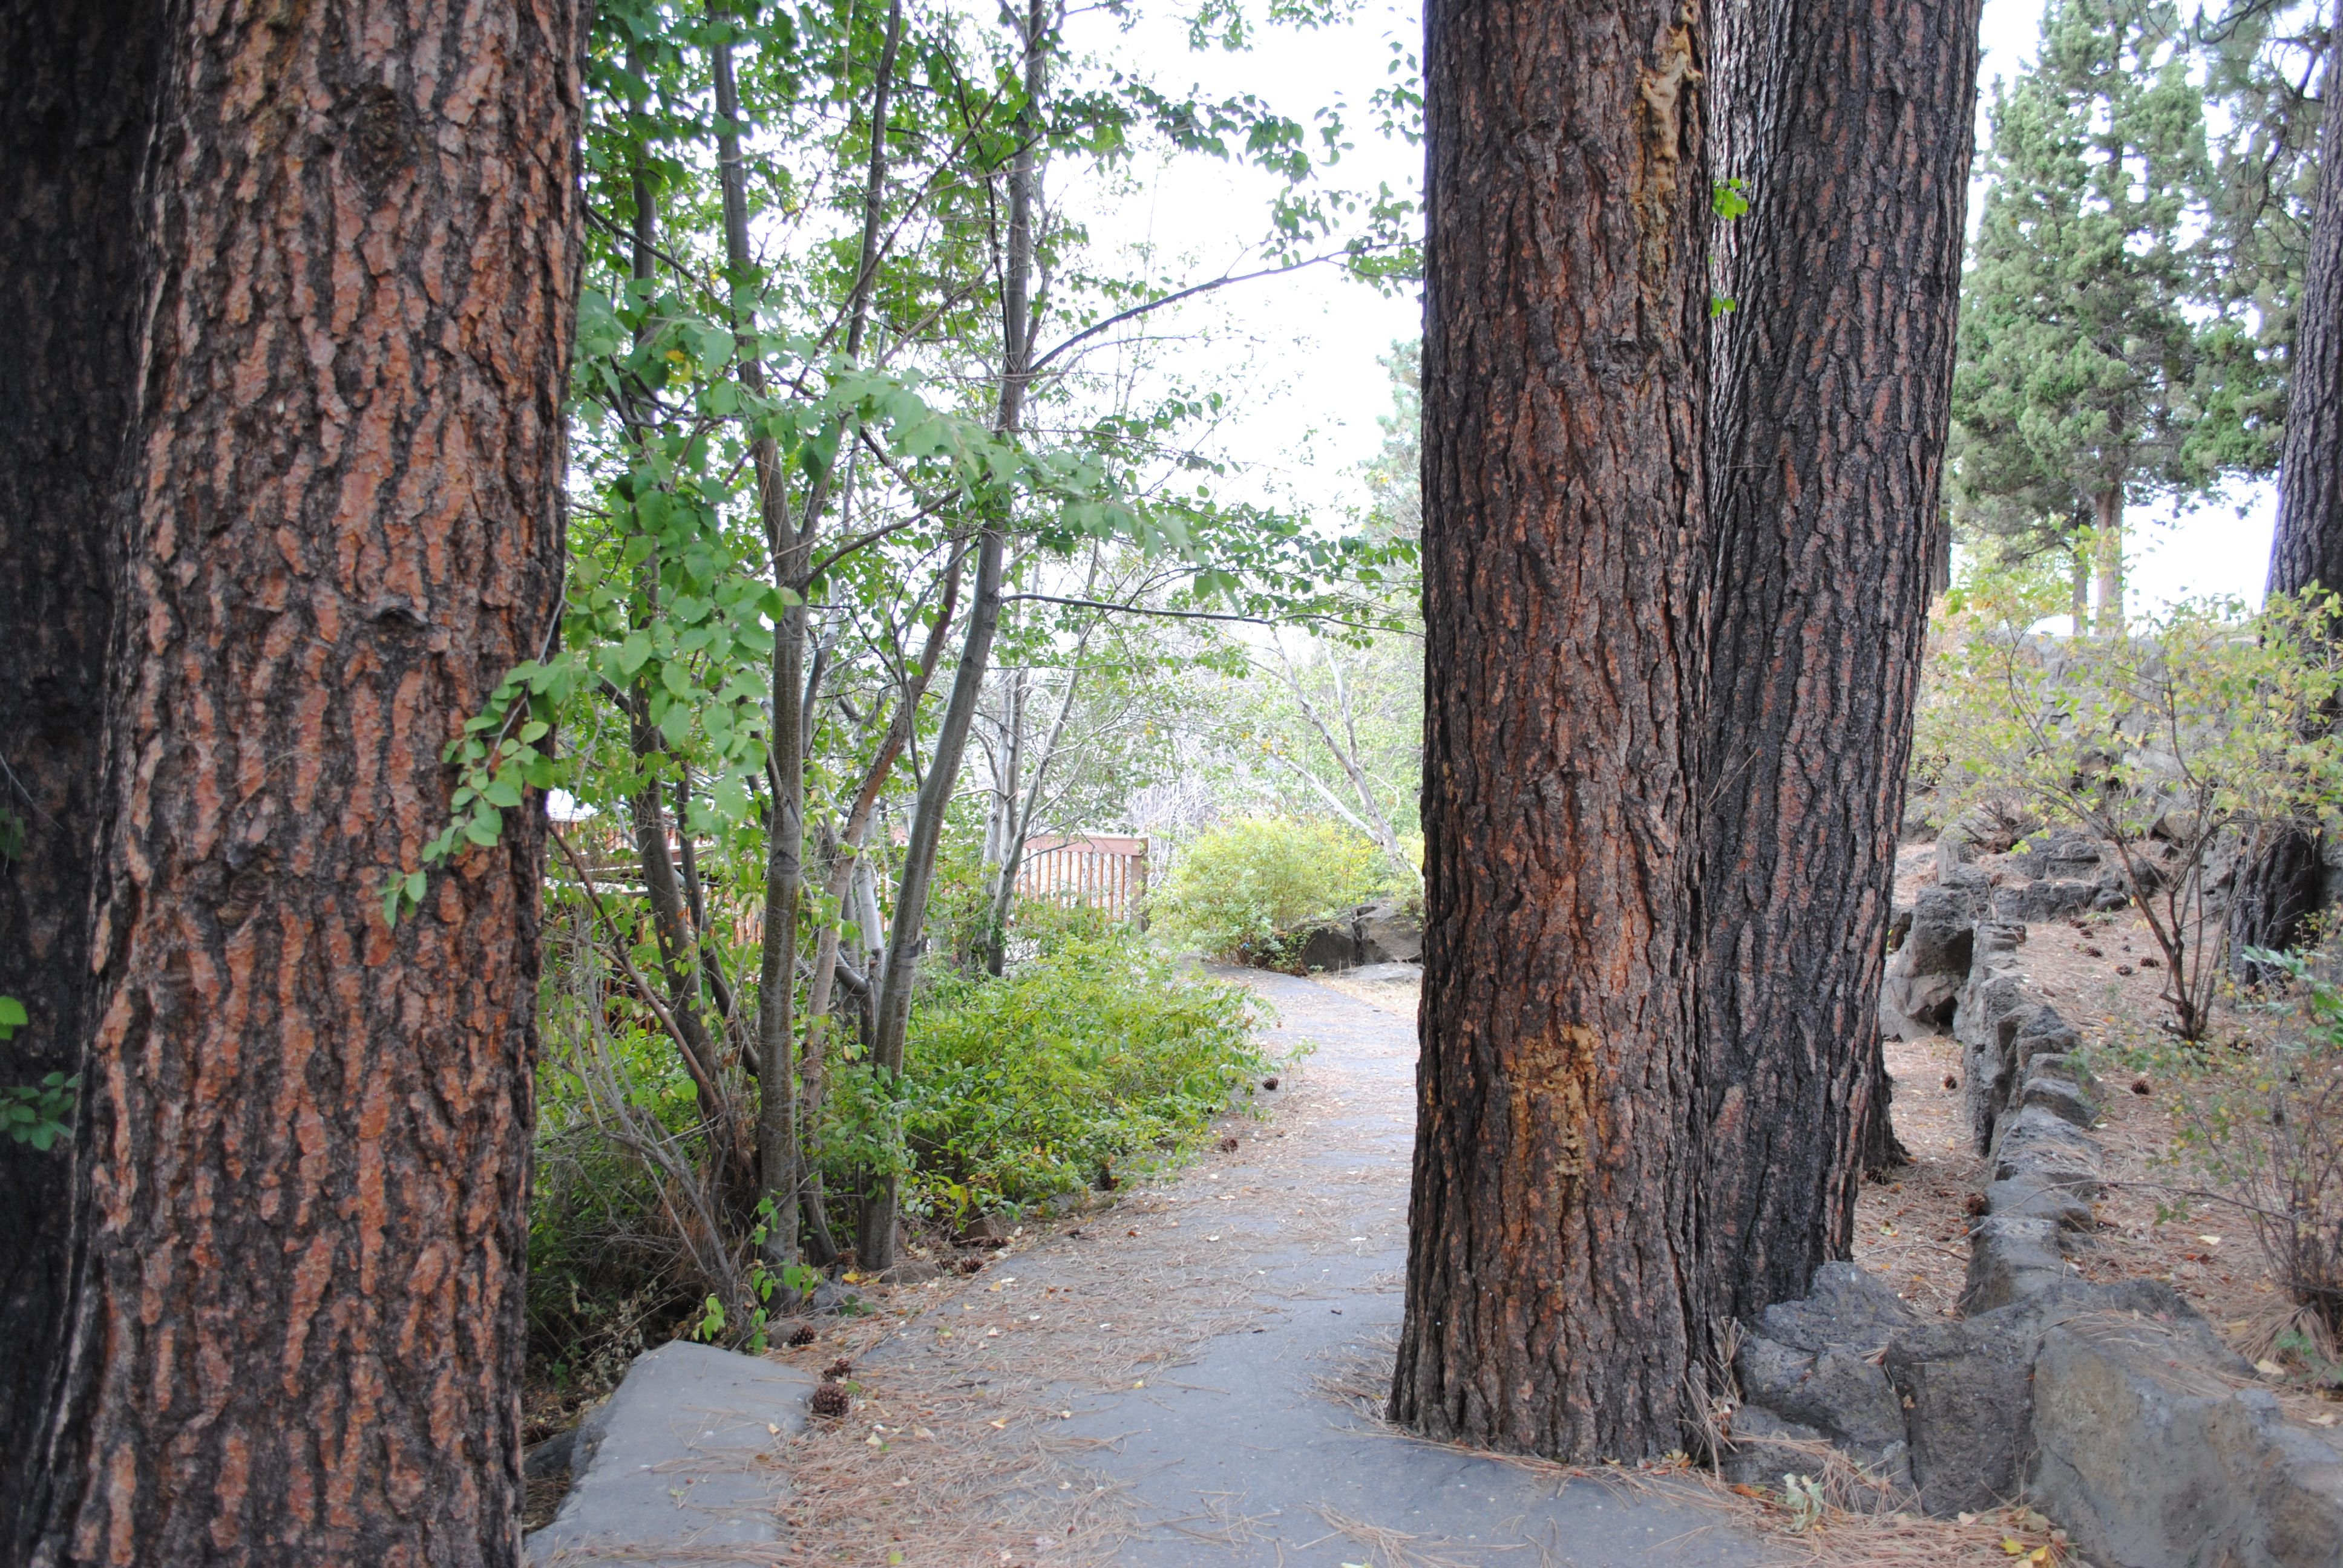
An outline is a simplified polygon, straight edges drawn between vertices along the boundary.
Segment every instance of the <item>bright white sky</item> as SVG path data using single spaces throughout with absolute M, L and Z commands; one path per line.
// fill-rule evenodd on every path
M 1389 411 L 1388 381 L 1377 357 L 1421 328 L 1416 297 L 1386 298 L 1323 267 L 1224 290 L 1209 307 L 1181 311 L 1160 350 L 1167 367 L 1225 380 L 1241 397 L 1241 411 L 1220 437 L 1227 456 L 1248 467 L 1261 490 L 1302 508 L 1339 509 L 1359 498 L 1357 469 L 1382 441 L 1376 418 Z M 1412 194 L 1421 178 L 1421 150 L 1372 135 L 1367 95 L 1384 81 L 1393 39 L 1416 51 L 1421 30 L 1412 0 L 1364 0 L 1354 20 L 1342 27 L 1311 32 L 1265 31 L 1249 54 L 1190 54 L 1182 31 L 1161 21 L 1142 22 L 1127 40 L 1112 40 L 1113 18 L 1094 11 L 1072 24 L 1075 47 L 1121 54 L 1135 46 L 1166 91 L 1196 84 L 1212 95 L 1252 92 L 1285 113 L 1305 119 L 1319 104 L 1344 103 L 1355 148 L 1332 173 L 1338 183 L 1372 189 L 1379 181 Z M 1155 176 L 1132 195 L 1072 190 L 1058 193 L 1101 241 L 1153 244 L 1162 266 L 1187 256 L 1182 274 L 1193 279 L 1254 266 L 1272 182 L 1243 172 L 1191 158 Z M 2264 484 L 2182 518 L 2134 508 L 2129 602 L 2136 612 L 2186 594 L 2227 594 L 2258 601 L 2267 565 L 2275 494 Z M 2040 0 L 1985 0 L 1981 91 L 1997 75 L 2014 78 L 2035 45 Z

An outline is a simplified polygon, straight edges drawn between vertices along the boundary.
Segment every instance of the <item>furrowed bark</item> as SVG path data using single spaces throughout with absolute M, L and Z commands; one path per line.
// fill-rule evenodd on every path
M 2330 112 L 2320 131 L 2320 181 L 2299 311 L 2279 472 L 2279 502 L 2267 585 L 2269 594 L 2299 595 L 2317 587 L 2343 593 L 2343 133 Z M 2318 839 L 2294 828 L 2272 832 L 2270 847 L 2241 870 L 2228 917 L 2232 966 L 2248 980 L 2268 980 L 2277 975 L 2241 956 L 2247 947 L 2282 950 L 2300 940 L 2302 920 L 2324 905 L 2324 866 Z M 2324 77 L 2326 101 L 2333 104 L 2343 55 L 2343 34 L 2331 41 Z
M 2331 117 L 2321 126 L 2321 179 L 2299 311 L 2300 329 L 2294 353 L 2280 469 L 2279 506 L 2267 587 L 2272 593 L 2298 593 L 2315 584 L 2343 593 L 2343 128 Z M 2328 102 L 2343 80 L 2343 38 L 2332 43 L 2325 76 Z
M 1681 1447 L 1709 1338 L 1695 1282 L 1696 1063 L 1693 987 L 1699 950 L 1694 805 L 1704 667 L 1707 167 L 1701 8 L 1672 0 L 1433 0 L 1425 14 L 1428 248 L 1423 367 L 1426 935 L 1405 1312 L 1389 1411 L 1424 1436 L 1572 1460 L 1655 1454 Z
M 563 399 L 578 277 L 581 25 L 570 0 L 529 0 L 494 9 L 401 0 L 370 6 L 171 15 L 163 40 L 138 388 L 123 511 L 126 534 L 106 719 L 107 803 L 79 1167 L 89 1209 L 76 1225 L 68 1361 L 46 1443 L 41 1563 L 512 1564 L 519 1559 L 520 1378 L 542 809 L 514 811 L 500 842 L 434 874 L 421 908 L 387 928 L 381 890 L 445 822 L 452 779 L 440 752 L 508 668 L 541 651 L 562 581 Z
M 78 5 L 17 5 L 0 11 L 0 162 L 8 172 L 8 198 L 0 205 L 0 533 L 8 581 L 0 597 L 0 993 L 23 1004 L 29 1020 L 0 1047 L 0 1085 L 28 1085 L 80 1070 L 89 977 L 87 939 L 101 777 L 106 651 L 111 620 L 113 496 L 136 380 L 136 326 L 140 291 L 138 173 L 150 126 L 159 5 L 148 0 L 96 0 Z M 0 1558 L 13 1561 L 40 1426 L 43 1386 L 58 1362 L 65 1293 L 73 1151 L 0 1141 Z
M 1860 1177 L 1896 1158 L 1876 1016 L 1946 438 L 1975 85 L 1977 0 L 1755 0 L 1720 25 L 1714 135 L 1719 178 L 1741 178 L 1751 206 L 1720 245 L 1719 287 L 1738 307 L 1718 318 L 1709 473 L 1718 550 L 1704 770 L 1704 1251 L 1716 1312 L 1747 1319 L 1771 1302 L 1802 1296 L 1821 1262 L 1848 1254 Z

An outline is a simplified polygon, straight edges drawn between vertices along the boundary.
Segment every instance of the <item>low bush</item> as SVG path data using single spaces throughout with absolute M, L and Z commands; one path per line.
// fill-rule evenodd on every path
M 2343 739 L 2326 718 L 2343 693 L 2343 600 L 2317 594 L 2298 601 L 2274 595 L 2258 613 L 2227 601 L 2184 603 L 2112 635 L 2059 638 L 2030 634 L 2007 608 L 1980 618 L 1940 650 L 1915 747 L 1938 770 L 1937 795 L 1951 809 L 2015 799 L 2045 822 L 2078 829 L 2110 850 L 2137 909 L 2161 950 L 2167 1003 L 2183 1037 L 2202 1038 L 2226 973 L 2220 860 L 2236 852 L 2254 859 L 2284 834 L 2310 834 L 2343 806 Z
M 1393 871 L 1365 835 L 1335 821 L 1270 816 L 1227 822 L 1202 833 L 1176 859 L 1161 890 L 1150 900 L 1150 914 L 1160 932 L 1178 946 L 1235 961 L 1280 963 L 1308 928 L 1387 892 L 1393 887 Z
M 1001 980 L 942 973 L 921 993 L 911 1022 L 905 1078 L 889 1093 L 866 1069 L 840 1072 L 822 1137 L 830 1191 L 843 1193 L 891 1164 L 904 1176 L 906 1212 L 944 1221 L 1097 1185 L 1104 1176 L 1145 1165 L 1187 1147 L 1270 1066 L 1254 1041 L 1255 1003 L 1241 989 L 1185 975 L 1138 937 L 1121 929 L 1083 932 L 1078 928 Z
M 2343 990 L 2318 977 L 2301 957 L 2255 950 L 2252 956 L 2298 982 L 2297 994 L 2247 1004 L 2268 1021 L 2227 1049 L 2171 1041 L 2143 1046 L 2131 1057 L 2188 1085 L 2178 1100 L 2176 1159 L 2193 1179 L 2178 1187 L 2187 1201 L 2208 1201 L 2236 1212 L 2251 1227 L 2272 1275 L 2291 1304 L 2251 1350 L 2301 1362 L 2318 1381 L 2343 1383 Z

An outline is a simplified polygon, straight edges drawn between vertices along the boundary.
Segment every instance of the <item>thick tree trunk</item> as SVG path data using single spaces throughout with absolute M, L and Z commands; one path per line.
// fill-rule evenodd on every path
M 1423 367 L 1427 924 L 1405 1313 L 1390 1409 L 1393 1419 L 1428 1436 L 1576 1460 L 1677 1449 L 1709 1348 L 1696 1272 L 1697 1090 L 1693 985 L 1698 955 L 1695 816 L 1705 633 L 1704 472 L 1708 185 L 1698 6 L 1668 0 L 1433 1 L 1425 14 L 1428 246 Z
M 0 10 L 0 166 L 7 169 L 7 197 L 0 202 L 0 556 L 8 576 L 0 596 L 0 994 L 22 1003 L 30 1020 L 0 1048 L 0 1085 L 30 1084 L 80 1070 L 89 968 L 87 954 L 113 570 L 111 507 L 135 380 L 139 281 L 137 178 L 152 112 L 157 5 L 150 0 L 93 0 L 85 5 L 15 4 Z M 0 1141 L 0 1558 L 11 1559 L 39 1425 L 43 1382 L 56 1366 L 65 1295 L 72 1151 Z
M 1976 65 L 1977 0 L 1756 0 L 1720 28 L 1716 71 L 1719 176 L 1743 179 L 1751 208 L 1730 230 L 1720 286 L 1739 307 L 1719 321 L 1709 477 L 1718 541 L 1705 772 L 1704 1251 L 1716 1310 L 1746 1319 L 1770 1302 L 1803 1295 L 1815 1268 L 1850 1247 L 1857 1183 L 1895 1153 L 1876 1013 L 1930 582 L 1949 402 Z
M 47 1449 L 42 1563 L 512 1563 L 518 1558 L 519 1378 L 542 809 L 514 812 L 503 841 L 434 875 L 419 910 L 387 929 L 380 893 L 445 821 L 450 777 L 439 753 L 508 667 L 541 653 L 560 591 L 564 390 L 578 254 L 579 13 L 572 0 L 488 9 L 407 0 L 371 6 L 186 14 L 165 35 L 148 216 L 149 274 L 126 503 L 127 536 L 109 684 L 104 890 L 91 941 L 96 989 L 77 1157 L 89 1208 L 76 1221 L 68 1358 Z
M 2321 130 L 2320 185 L 2300 306 L 2280 467 L 2278 510 L 2267 584 L 2268 593 L 2296 595 L 2318 586 L 2343 593 L 2343 133 L 2330 118 Z M 2298 829 L 2275 833 L 2270 849 L 2241 869 L 2231 900 L 2228 931 L 2233 968 L 2250 980 L 2275 977 L 2241 958 L 2245 948 L 2284 950 L 2300 940 L 2300 921 L 2323 903 L 2324 868 L 2318 840 Z M 2334 100 L 2343 42 L 2332 44 L 2325 77 L 2328 101 Z
M 2343 127 L 2331 116 L 2321 130 L 2319 192 L 2299 309 L 2299 334 L 2294 350 L 2279 479 L 2279 504 L 2268 582 L 2270 593 L 2298 593 L 2316 583 L 2343 593 Z M 2325 77 L 2330 104 L 2343 80 L 2343 38 L 2331 46 Z

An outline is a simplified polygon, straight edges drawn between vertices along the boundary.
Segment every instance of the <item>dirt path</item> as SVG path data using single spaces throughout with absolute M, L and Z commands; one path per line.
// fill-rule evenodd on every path
M 860 1392 L 850 1415 L 788 1446 L 777 1456 L 794 1480 L 793 1541 L 777 1561 L 834 1563 L 1121 1563 L 1135 1568 L 1460 1565 L 1735 1564 L 1765 1559 L 1719 1512 L 1671 1496 L 1666 1477 L 1617 1472 L 1598 1479 L 1419 1443 L 1383 1428 L 1377 1414 L 1401 1306 L 1415 1048 L 1412 1022 L 1310 981 L 1245 972 L 1280 1015 L 1272 1048 L 1309 1053 L 1264 1095 L 1266 1119 L 1232 1118 L 1226 1148 L 1172 1180 L 1016 1241 L 977 1276 L 893 1292 L 880 1319 L 844 1326 L 790 1357 L 809 1366 L 846 1353 Z

